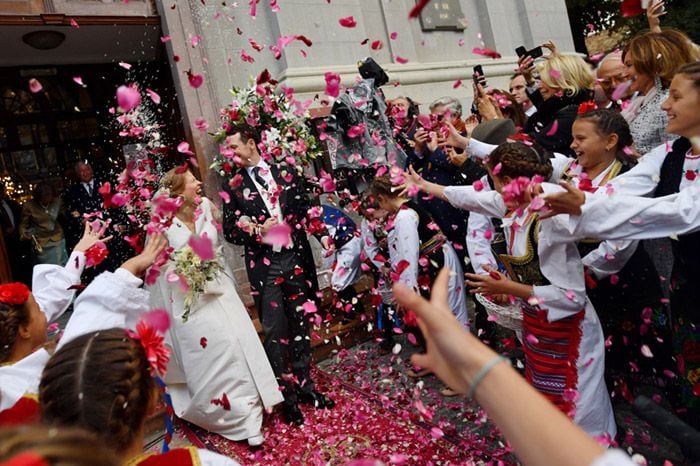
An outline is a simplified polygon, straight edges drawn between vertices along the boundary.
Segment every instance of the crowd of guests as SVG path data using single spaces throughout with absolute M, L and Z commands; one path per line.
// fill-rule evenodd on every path
M 31 290 L 20 283 L 0 285 L 0 426 L 41 421 L 46 424 L 81 428 L 91 434 L 68 430 L 52 436 L 38 427 L 1 433 L 0 461 L 29 450 L 40 456 L 53 443 L 80 465 L 79 448 L 100 450 L 106 464 L 237 464 L 205 450 L 177 449 L 162 455 L 141 456 L 146 418 L 157 406 L 160 382 L 167 385 L 175 415 L 232 440 L 262 446 L 263 411 L 281 404 L 283 417 L 290 425 L 304 425 L 300 403 L 333 410 L 335 401 L 316 389 L 311 373 L 310 323 L 321 302 L 309 236 L 314 236 L 336 263 L 331 281 L 342 313 L 364 312 L 354 287 L 364 269 L 374 270 L 380 346 L 390 352 L 399 325 L 414 336 L 417 351 L 407 372 L 413 378 L 435 373 L 446 385 L 442 394 L 472 396 L 485 408 L 525 464 L 629 464 L 629 458 L 592 440 L 613 444 L 618 435 L 611 397 L 629 401 L 641 387 L 654 387 L 686 423 L 700 428 L 700 378 L 697 257 L 698 212 L 694 182 L 700 169 L 700 51 L 682 32 L 657 29 L 632 38 L 622 50 L 609 52 L 594 68 L 579 56 L 562 54 L 551 41 L 543 58 L 522 55 L 508 90 L 491 89 L 476 75 L 471 115 L 466 117 L 459 99 L 444 96 L 430 104 L 426 115 L 408 95 L 391 100 L 386 111 L 397 147 L 407 156 L 404 166 L 388 168 L 342 206 L 315 205 L 307 179 L 267 162 L 259 153 L 260 135 L 249 125 L 227 127 L 227 142 L 238 160 L 237 183 L 224 183 L 223 213 L 201 193 L 201 184 L 190 170 L 174 169 L 162 176 L 159 193 L 175 205 L 168 226 L 148 239 L 142 252 L 99 275 L 73 300 L 85 266 L 85 252 L 106 234 L 84 220 L 102 207 L 90 166 L 76 166 L 79 181 L 59 200 L 41 183 L 17 220 L 16 207 L 2 200 L 3 234 L 31 241 L 36 259 Z M 222 260 L 194 301 L 189 301 L 176 259 L 204 237 L 214 252 L 224 240 L 244 247 L 243 257 L 265 340 L 261 343 L 237 292 L 230 269 Z M 497 342 L 505 331 L 492 322 L 507 314 L 516 318 L 511 339 L 525 357 L 523 374 L 509 368 Z M 46 346 L 46 327 L 73 303 L 74 310 L 55 351 Z M 171 321 L 161 337 L 147 309 L 162 308 Z M 156 263 L 161 275 L 142 289 L 141 275 Z M 83 231 L 75 240 L 68 239 L 60 222 L 63 214 L 67 232 Z M 469 312 L 468 296 L 475 296 L 474 311 Z M 171 259 L 160 260 L 167 247 Z

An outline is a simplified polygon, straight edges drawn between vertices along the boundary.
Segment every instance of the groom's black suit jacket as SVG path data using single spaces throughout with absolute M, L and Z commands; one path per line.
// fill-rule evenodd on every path
M 226 181 L 222 188 L 230 195 L 230 202 L 224 204 L 223 211 L 224 215 L 223 228 L 225 239 L 234 244 L 243 245 L 245 250 L 244 256 L 245 264 L 253 295 L 258 312 L 262 312 L 261 306 L 261 296 L 265 291 L 263 286 L 268 270 L 264 258 L 271 259 L 273 252 L 272 247 L 262 243 L 260 236 L 248 232 L 237 225 L 240 220 L 246 217 L 262 225 L 271 216 L 255 184 L 245 168 L 240 168 L 237 173 L 243 177 L 241 185 L 233 189 Z M 278 185 L 282 187 L 279 197 L 280 208 L 286 223 L 292 227 L 293 251 L 298 256 L 313 294 L 307 298 L 317 301 L 316 293 L 318 289 L 317 275 L 312 251 L 306 233 L 308 223 L 306 214 L 311 206 L 311 194 L 303 177 L 287 173 L 283 177 L 279 170 L 271 166 L 271 173 Z M 319 238 L 328 234 L 324 230 L 313 234 Z

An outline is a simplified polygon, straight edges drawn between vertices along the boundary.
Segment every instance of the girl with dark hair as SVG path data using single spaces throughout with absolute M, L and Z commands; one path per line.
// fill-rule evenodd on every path
M 600 317 L 606 339 L 606 379 L 610 387 L 617 387 L 623 395 L 630 393 L 626 386 L 628 382 L 641 381 L 655 385 L 664 384 L 663 371 L 671 368 L 671 339 L 668 318 L 662 304 L 663 297 L 659 276 L 650 257 L 638 241 L 602 241 L 595 239 L 585 239 L 578 242 L 578 249 L 586 269 L 587 293 Z M 610 180 L 632 168 L 637 162 L 631 155 L 632 139 L 627 121 L 615 110 L 602 109 L 581 112 L 574 123 L 572 148 L 577 156 L 562 176 L 562 180 L 569 181 L 581 189 L 590 192 L 605 188 Z M 644 346 L 650 349 L 656 358 L 647 358 L 641 353 Z
M 38 408 L 36 397 L 41 373 L 50 356 L 47 345 L 47 323 L 56 320 L 69 306 L 73 298 L 85 264 L 85 251 L 100 240 L 100 233 L 92 231 L 90 224 L 86 224 L 85 234 L 78 243 L 66 266 L 41 265 L 34 267 L 33 280 L 33 293 L 22 283 L 0 284 L 0 425 L 29 423 L 38 418 Z M 132 292 L 129 288 L 137 286 L 141 281 L 132 277 L 145 269 L 152 259 L 148 254 L 153 252 L 150 248 L 141 255 L 126 262 L 118 272 L 105 274 L 96 285 L 88 287 L 75 303 L 88 302 L 93 304 L 84 308 L 85 314 L 76 309 L 68 322 L 60 344 L 68 341 L 76 335 L 91 330 L 125 323 L 126 315 L 119 309 L 115 310 L 107 299 L 115 299 L 119 303 L 129 300 L 132 295 L 143 298 L 138 291 Z M 110 282 L 110 290 L 114 290 L 114 296 L 99 288 Z M 135 309 L 142 309 L 143 303 Z
M 589 197 L 583 210 L 561 205 L 559 198 L 570 199 L 569 193 L 547 196 L 547 202 L 560 211 L 582 215 L 571 219 L 568 229 L 557 240 L 568 241 L 573 237 L 591 236 L 609 239 L 643 239 L 673 236 L 673 269 L 670 280 L 673 343 L 678 362 L 677 371 L 668 375 L 680 384 L 681 400 L 675 406 L 684 420 L 697 428 L 700 424 L 700 319 L 697 308 L 700 301 L 700 269 L 697 265 L 700 261 L 700 235 L 697 231 L 696 200 L 698 174 L 700 170 L 700 114 L 697 110 L 700 106 L 700 61 L 680 66 L 670 85 L 668 98 L 661 104 L 668 117 L 667 132 L 681 136 L 670 149 L 660 146 L 642 157 L 638 165 L 610 182 L 607 192 L 612 194 L 585 196 L 580 192 L 576 197 L 579 206 Z M 665 197 L 675 193 L 681 193 L 669 201 L 640 199 L 635 196 Z
M 461 325 L 468 326 L 465 289 L 461 264 L 452 246 L 430 215 L 415 202 L 400 195 L 401 188 L 393 185 L 388 176 L 375 178 L 369 189 L 369 193 L 374 196 L 379 207 L 389 213 L 387 225 L 389 255 L 395 282 L 399 281 L 429 297 L 431 285 L 442 267 L 448 267 L 452 272 L 449 284 L 449 303 Z
M 189 465 L 230 466 L 239 465 L 235 461 L 209 451 L 195 448 L 177 448 L 163 454 L 143 454 L 145 420 L 155 409 L 158 397 L 158 390 L 154 375 L 162 375 L 167 365 L 168 353 L 163 344 L 163 338 L 143 322 L 136 324 L 136 332 L 115 328 L 85 334 L 67 343 L 54 354 L 47 364 L 41 380 L 39 398 L 42 419 L 45 424 L 58 427 L 78 427 L 93 433 L 127 465 Z
M 604 341 L 600 323 L 592 305 L 587 298 L 582 266 L 575 243 L 549 244 L 548 237 L 552 232 L 565 228 L 565 221 L 556 219 L 540 221 L 537 206 L 530 206 L 523 193 L 531 179 L 548 179 L 553 173 L 549 154 L 534 143 L 508 142 L 498 146 L 485 162 L 496 191 L 478 191 L 472 186 L 444 187 L 427 182 L 411 171 L 406 182 L 427 193 L 448 201 L 456 207 L 503 219 L 507 253 L 499 255 L 508 276 L 492 268 L 487 275 L 467 274 L 471 292 L 487 296 L 506 296 L 522 309 L 522 331 L 527 380 L 590 435 L 615 437 L 616 426 L 604 379 Z

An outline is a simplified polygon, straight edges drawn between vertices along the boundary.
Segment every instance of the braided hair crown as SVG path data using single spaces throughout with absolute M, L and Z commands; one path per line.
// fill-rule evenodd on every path
M 507 142 L 500 145 L 490 154 L 486 163 L 492 171 L 500 164 L 497 176 L 502 177 L 507 176 L 513 178 L 524 176 L 530 178 L 534 176 L 539 175 L 548 180 L 551 176 L 553 170 L 551 160 L 552 154 L 537 143 L 532 141 L 527 144 L 521 142 Z
M 39 398 L 43 422 L 49 425 L 74 426 L 83 428 L 95 434 L 117 451 L 130 447 L 145 420 L 156 384 L 150 373 L 150 367 L 143 348 L 139 342 L 128 336 L 124 329 L 115 328 L 81 336 L 69 342 L 55 353 L 46 365 L 40 384 Z

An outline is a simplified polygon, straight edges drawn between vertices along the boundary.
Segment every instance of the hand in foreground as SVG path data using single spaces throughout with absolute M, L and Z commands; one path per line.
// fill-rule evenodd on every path
M 548 210 L 540 214 L 540 218 L 548 218 L 560 214 L 580 215 L 582 206 L 586 200 L 584 192 L 574 187 L 572 184 L 560 181 L 559 185 L 567 191 L 548 194 L 543 196 L 546 206 Z
M 101 237 L 104 232 L 102 229 L 98 230 L 94 230 L 92 226 L 91 222 L 85 222 L 85 226 L 83 236 L 79 241 L 74 248 L 74 251 L 81 252 L 85 252 L 92 246 L 96 243 L 100 241 L 104 243 L 112 239 L 111 235 L 105 238 Z
M 431 292 L 431 300 L 428 301 L 403 284 L 399 283 L 395 284 L 393 288 L 395 298 L 400 306 L 413 311 L 418 316 L 418 323 L 426 342 L 426 354 L 414 354 L 411 358 L 412 363 L 422 368 L 429 369 L 451 388 L 461 394 L 465 394 L 469 391 L 470 381 L 468 375 L 469 370 L 480 366 L 481 362 L 476 350 L 482 345 L 456 320 L 448 305 L 448 282 L 449 272 L 448 268 L 443 268 L 434 283 Z
M 121 268 L 129 271 L 135 276 L 139 276 L 145 272 L 147 268 L 151 266 L 159 255 L 168 244 L 167 239 L 161 234 L 157 234 L 149 238 L 149 239 L 143 250 L 140 254 L 129 259 L 121 265 Z

